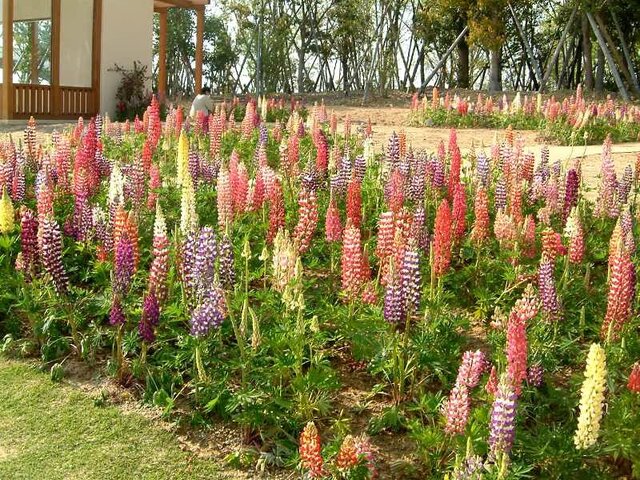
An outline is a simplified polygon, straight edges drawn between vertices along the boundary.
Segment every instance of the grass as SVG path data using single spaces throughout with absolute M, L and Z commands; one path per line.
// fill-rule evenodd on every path
M 181 450 L 174 436 L 156 426 L 142 415 L 134 413 L 125 413 L 112 406 L 97 407 L 91 397 L 69 386 L 53 383 L 48 376 L 29 365 L 0 358 L 0 478 L 6 480 L 45 478 L 49 480 L 62 479 L 201 479 L 217 479 L 228 478 L 212 462 Z

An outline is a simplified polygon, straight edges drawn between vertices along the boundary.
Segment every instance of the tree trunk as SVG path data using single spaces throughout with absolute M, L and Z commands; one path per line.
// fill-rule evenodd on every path
M 597 53 L 597 64 L 596 69 L 595 88 L 596 92 L 601 93 L 603 92 L 604 86 L 605 61 L 605 56 L 603 50 L 600 48 L 598 48 Z
M 458 88 L 469 89 L 469 47 L 465 35 L 458 44 L 458 51 L 457 74 L 457 84 Z
M 490 50 L 490 73 L 489 92 L 493 93 L 502 91 L 501 66 L 501 47 Z
M 349 89 L 348 68 L 348 57 L 345 51 L 341 57 L 342 72 L 343 78 L 343 90 L 346 97 L 348 94 Z
M 586 14 L 583 14 L 581 26 L 582 32 L 582 47 L 584 71 L 584 86 L 586 90 L 593 90 L 594 84 L 592 54 L 591 31 Z

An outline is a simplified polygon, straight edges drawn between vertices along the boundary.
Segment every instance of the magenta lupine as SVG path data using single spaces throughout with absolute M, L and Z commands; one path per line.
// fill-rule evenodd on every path
M 126 323 L 126 318 L 120 301 L 118 296 L 114 296 L 110 310 L 109 317 L 109 324 L 113 326 L 122 325 Z
M 471 407 L 471 400 L 469 394 L 468 386 L 456 384 L 452 390 L 448 398 L 443 404 L 441 411 L 445 419 L 445 432 L 451 435 L 459 435 L 464 434 L 470 413 Z
M 565 188 L 565 194 L 563 212 L 563 221 L 567 222 L 566 221 L 571 211 L 577 204 L 578 199 L 579 181 L 578 175 L 575 169 L 570 169 L 567 173 Z
M 149 293 L 144 299 L 142 313 L 138 328 L 139 335 L 142 340 L 147 343 L 152 343 L 155 339 L 155 328 L 159 325 L 160 309 L 157 299 L 153 293 Z
M 511 450 L 515 436 L 515 417 L 517 396 L 508 382 L 504 381 L 499 384 L 492 407 L 491 414 L 489 438 L 490 456 L 495 459 L 504 454 L 508 455 Z
M 219 287 L 213 286 L 207 293 L 193 312 L 190 319 L 191 335 L 198 337 L 206 336 L 213 328 L 218 328 L 224 321 L 226 314 L 226 304 L 223 292 Z
M 21 240 L 22 268 L 25 278 L 30 279 L 35 272 L 39 260 L 38 243 L 38 222 L 33 211 L 24 206 L 20 208 L 21 230 L 20 234 Z
M 69 284 L 68 278 L 62 262 L 62 255 L 63 249 L 62 234 L 58 225 L 54 218 L 45 218 L 41 224 L 42 237 L 41 240 L 41 259 L 45 269 L 52 279 L 57 293 L 64 294 L 68 290 Z

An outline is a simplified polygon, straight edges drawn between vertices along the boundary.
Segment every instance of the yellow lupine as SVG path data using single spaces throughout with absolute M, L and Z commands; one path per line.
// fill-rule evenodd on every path
M 9 196 L 6 191 L 6 187 L 3 190 L 2 196 L 0 199 L 0 234 L 10 233 L 14 228 L 14 210 L 13 205 Z
M 603 413 L 603 406 L 607 372 L 606 367 L 606 358 L 604 350 L 598 343 L 592 344 L 587 358 L 585 370 L 585 379 L 581 388 L 580 411 L 577 429 L 574 438 L 574 442 L 577 449 L 586 449 L 593 445 L 597 440 L 600 427 L 600 423 Z
M 189 141 L 184 131 L 182 131 L 179 136 L 177 152 L 176 163 L 176 170 L 177 175 L 176 180 L 178 186 L 181 186 L 185 180 L 185 172 L 189 173 L 188 172 Z

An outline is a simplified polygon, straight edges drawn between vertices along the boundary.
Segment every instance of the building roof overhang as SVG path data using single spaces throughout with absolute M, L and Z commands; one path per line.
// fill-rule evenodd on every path
M 158 11 L 163 10 L 169 8 L 198 8 L 203 7 L 209 4 L 211 0 L 154 0 L 154 10 Z

